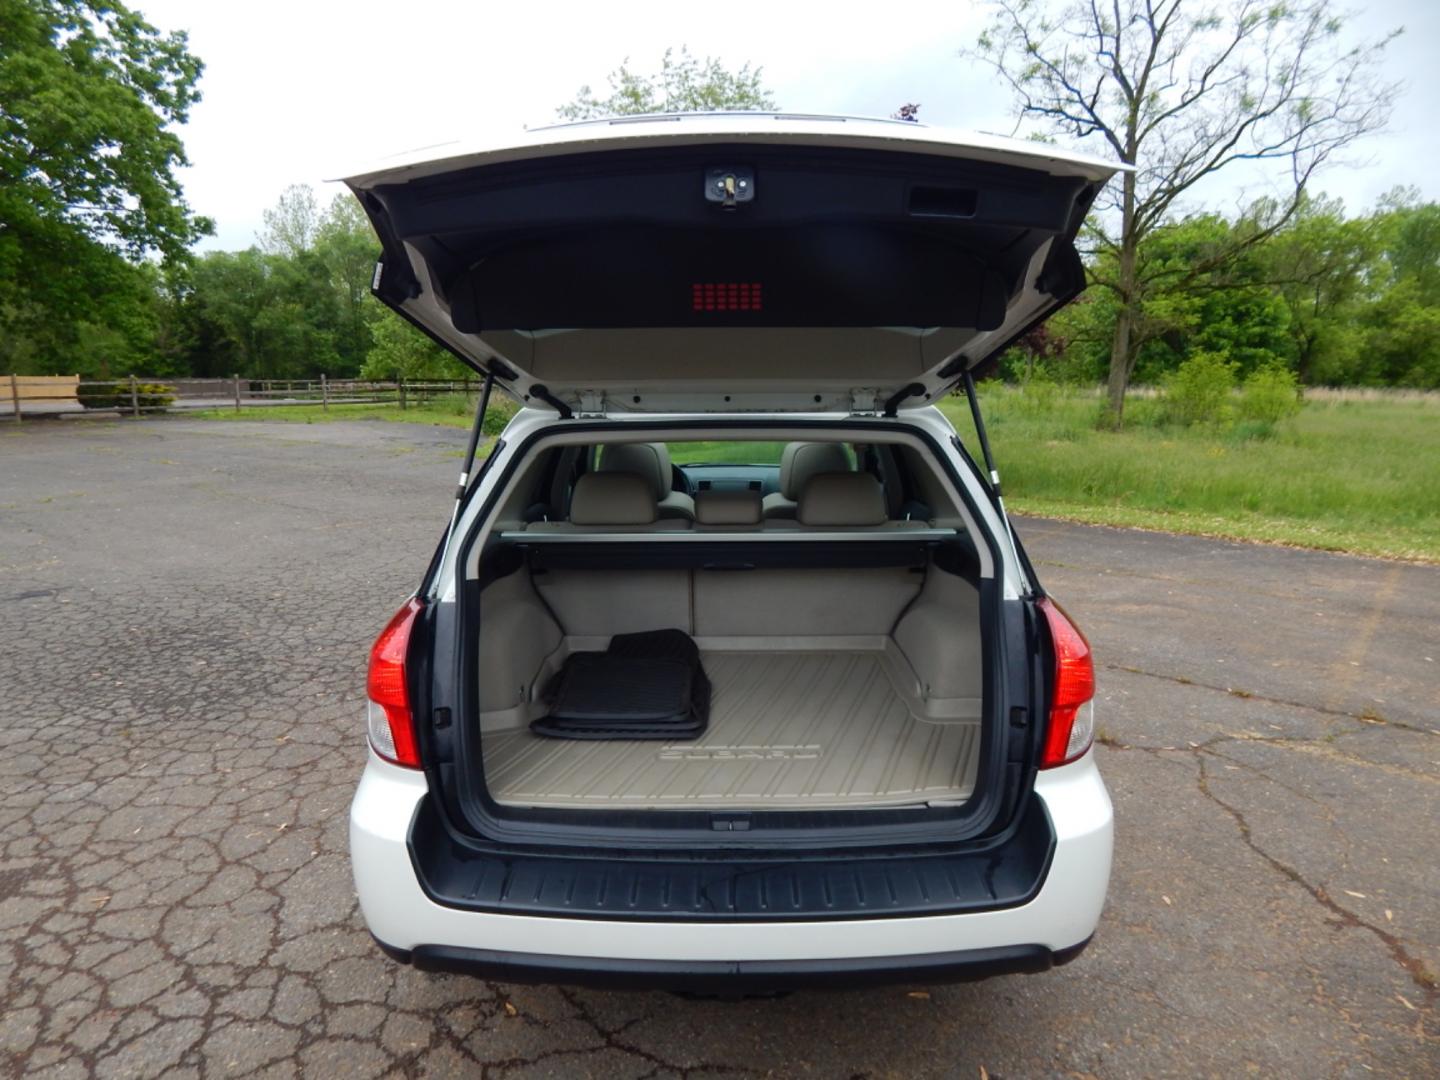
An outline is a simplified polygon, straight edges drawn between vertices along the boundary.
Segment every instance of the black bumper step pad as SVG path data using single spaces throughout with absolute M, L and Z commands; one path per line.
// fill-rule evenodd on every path
M 697 738 L 707 730 L 711 688 L 694 641 L 677 629 L 614 636 L 605 652 L 576 653 L 569 656 L 543 694 L 549 714 L 531 723 L 531 732 L 546 737 L 588 740 L 610 739 L 687 741 Z
M 811 851 L 702 853 L 692 848 L 622 856 L 578 848 L 575 854 L 526 851 L 484 841 L 468 841 L 454 835 L 431 798 L 423 799 L 410 830 L 411 858 L 425 893 L 437 904 L 460 909 L 520 915 L 576 918 L 705 921 L 837 920 L 940 915 L 1015 907 L 1033 900 L 1046 878 L 1055 847 L 1054 831 L 1042 799 L 1032 796 L 1012 829 L 996 837 L 951 849 L 883 847 L 864 851 L 822 854 Z M 753 838 L 756 832 L 729 835 Z

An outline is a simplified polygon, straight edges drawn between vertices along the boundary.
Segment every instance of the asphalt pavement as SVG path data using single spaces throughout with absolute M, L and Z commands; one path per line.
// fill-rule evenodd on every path
M 1099 758 L 1117 808 L 1117 850 L 1110 900 L 1093 947 L 1064 970 L 951 987 L 795 994 L 776 999 L 710 1003 L 657 994 L 508 986 L 396 967 L 372 946 L 355 906 L 346 854 L 346 809 L 363 762 L 363 665 L 370 640 L 418 580 L 446 519 L 466 433 L 412 424 L 165 420 L 24 423 L 0 433 L 0 1076 L 78 1076 L 733 1076 L 821 1077 L 1440 1076 L 1440 813 L 1440 568 L 1028 519 L 1019 530 L 1044 579 L 1087 633 L 1099 659 Z

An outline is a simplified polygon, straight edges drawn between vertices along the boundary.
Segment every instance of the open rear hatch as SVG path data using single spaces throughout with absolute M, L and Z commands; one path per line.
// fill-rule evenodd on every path
M 881 480 L 874 481 L 881 512 L 812 521 L 796 509 L 797 535 L 756 522 L 744 534 L 665 529 L 654 504 L 637 513 L 579 521 L 575 494 L 588 469 L 545 459 L 550 447 L 615 434 L 749 431 L 758 423 L 734 413 L 886 413 L 927 404 L 1081 290 L 1084 272 L 1072 241 L 1113 165 L 1024 142 L 947 134 L 912 124 L 750 114 L 608 121 L 534 132 L 517 145 L 419 158 L 349 178 L 384 245 L 373 286 L 381 300 L 518 398 L 573 416 L 680 412 L 682 419 L 579 420 L 527 436 L 507 453 L 501 479 L 458 534 L 458 604 L 434 604 L 438 709 L 453 727 L 434 766 L 446 818 L 469 824 L 438 845 L 411 836 L 424 876 L 483 886 L 486 843 L 672 850 L 706 846 L 811 852 L 879 845 L 974 844 L 991 866 L 1019 827 L 1035 705 L 1034 626 L 1023 600 L 1002 594 L 996 536 L 982 535 L 958 474 L 933 486 L 950 510 L 893 520 Z M 611 690 L 581 695 L 568 716 L 555 680 L 575 655 L 591 666 L 621 638 L 684 630 L 714 691 L 701 734 L 678 740 L 587 738 L 534 726 L 672 722 L 684 685 L 639 719 Z M 947 448 L 911 426 L 866 419 L 853 442 L 913 442 L 918 468 L 951 469 Z M 1042 821 L 1025 847 L 1022 898 L 1048 859 L 1050 829 Z M 834 438 L 837 425 L 811 414 L 777 424 L 785 439 Z M 977 870 L 976 903 L 1000 903 L 991 870 Z M 675 888 L 705 885 L 682 872 Z
M 888 411 L 927 403 L 1082 290 L 1083 272 L 1073 241 L 1086 212 L 1116 165 L 1032 143 L 938 131 L 914 123 L 742 114 L 632 118 L 538 130 L 510 147 L 425 155 L 348 178 L 384 244 L 373 287 L 381 300 L 519 398 L 568 411 Z

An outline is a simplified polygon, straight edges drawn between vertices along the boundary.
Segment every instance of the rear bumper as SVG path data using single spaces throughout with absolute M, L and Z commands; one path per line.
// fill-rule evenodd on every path
M 1057 953 L 1040 946 L 1014 946 L 913 956 L 791 961 L 669 961 L 560 956 L 438 946 L 420 946 L 409 952 L 378 943 L 390 958 L 425 971 L 466 974 L 506 983 L 561 984 L 611 989 L 663 990 L 696 993 L 747 994 L 810 989 L 843 989 L 879 985 L 965 982 L 1009 974 L 1041 972 L 1072 961 L 1089 944 L 1088 940 Z
M 1042 800 L 1031 800 L 1013 830 L 1002 840 L 964 851 L 859 852 L 818 857 L 798 849 L 766 856 L 734 850 L 721 859 L 701 852 L 655 852 L 644 858 L 585 848 L 560 854 L 516 854 L 512 847 L 461 842 L 449 830 L 430 799 L 423 800 L 409 832 L 412 865 L 427 896 L 440 905 L 468 911 L 578 919 L 614 919 L 719 924 L 787 920 L 805 922 L 945 915 L 1018 906 L 1033 898 L 1043 884 L 1054 847 L 1054 834 Z
M 1113 831 L 1112 806 L 1090 753 L 1071 765 L 1041 773 L 1035 786 L 1055 831 L 1055 847 L 1043 885 L 1026 903 L 999 909 L 948 914 L 819 920 L 696 922 L 519 914 L 466 910 L 435 903 L 421 888 L 407 844 L 411 822 L 427 788 L 423 774 L 389 765 L 372 754 L 351 808 L 350 832 L 352 863 L 360 908 L 372 933 L 391 955 L 430 970 L 466 970 L 501 980 L 639 986 L 733 992 L 794 986 L 961 980 L 1009 972 L 1043 970 L 1074 955 L 1095 932 L 1108 885 Z

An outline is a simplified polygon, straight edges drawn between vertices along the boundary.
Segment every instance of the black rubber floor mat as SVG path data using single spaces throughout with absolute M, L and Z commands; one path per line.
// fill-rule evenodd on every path
M 570 656 L 545 691 L 548 715 L 531 723 L 531 731 L 544 736 L 583 739 L 654 739 L 683 741 L 703 735 L 708 720 L 710 687 L 693 640 L 676 629 L 615 636 L 605 653 L 577 653 Z

